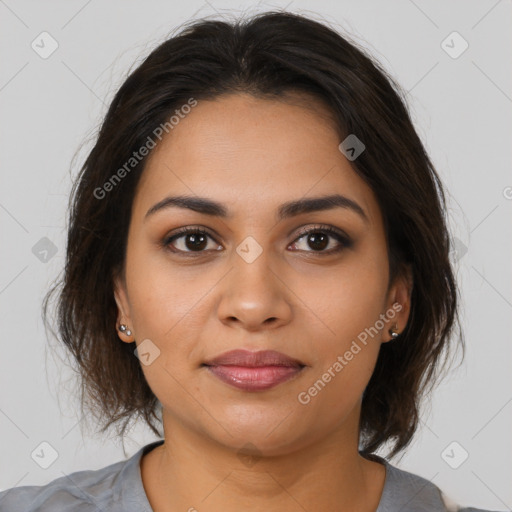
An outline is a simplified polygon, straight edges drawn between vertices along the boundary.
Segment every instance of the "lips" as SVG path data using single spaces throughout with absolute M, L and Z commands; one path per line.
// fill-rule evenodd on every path
M 265 351 L 253 352 L 245 350 L 234 350 L 222 354 L 204 363 L 210 373 L 224 382 L 245 391 L 263 391 L 271 388 L 294 377 L 301 372 L 306 365 L 298 360 L 276 351 Z
M 234 350 L 224 353 L 204 363 L 208 366 L 241 366 L 254 368 L 268 366 L 286 366 L 290 367 L 305 366 L 302 362 L 296 359 L 291 358 L 279 352 L 271 350 L 253 352 L 246 350 Z

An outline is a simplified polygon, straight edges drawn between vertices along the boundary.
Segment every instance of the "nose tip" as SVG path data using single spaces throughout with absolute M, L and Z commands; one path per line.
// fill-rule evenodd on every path
M 221 291 L 220 303 L 218 309 L 219 318 L 225 323 L 234 324 L 239 324 L 248 330 L 257 330 L 263 328 L 276 327 L 289 321 L 292 313 L 287 294 L 287 289 L 282 282 L 269 267 L 264 254 L 251 263 L 240 260 L 225 281 Z

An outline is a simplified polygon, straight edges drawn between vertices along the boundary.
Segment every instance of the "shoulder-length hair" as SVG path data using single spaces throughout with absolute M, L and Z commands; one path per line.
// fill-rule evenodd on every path
M 343 137 L 354 133 L 367 148 L 351 165 L 354 171 L 372 188 L 382 211 L 388 244 L 390 281 L 408 267 L 412 270 L 411 313 L 406 328 L 395 341 L 382 344 L 373 374 L 363 394 L 360 424 L 360 452 L 367 456 L 389 441 L 393 443 L 392 458 L 409 444 L 418 426 L 421 401 L 429 393 L 440 374 L 442 356 L 447 354 L 455 323 L 459 324 L 459 347 L 465 348 L 458 315 L 458 292 L 450 258 L 450 239 L 447 228 L 445 199 L 442 184 L 411 122 L 403 90 L 363 49 L 324 24 L 299 15 L 283 12 L 268 12 L 232 22 L 201 20 L 189 23 L 179 33 L 161 44 L 128 76 L 112 100 L 95 142 L 74 184 L 70 198 L 66 262 L 62 279 L 47 293 L 43 306 L 46 327 L 50 297 L 58 290 L 57 313 L 59 337 L 71 353 L 81 378 L 81 400 L 103 423 L 102 431 L 122 422 L 118 434 L 123 436 L 131 418 L 142 417 L 156 435 L 163 436 L 158 429 L 160 403 L 147 384 L 132 345 L 120 342 L 116 330 L 117 309 L 113 293 L 113 278 L 123 269 L 130 216 L 135 191 L 148 157 L 144 156 L 128 169 L 125 164 L 163 128 L 169 131 L 169 118 L 182 106 L 193 100 L 215 99 L 225 94 L 244 92 L 259 98 L 277 99 L 295 91 L 326 103 Z

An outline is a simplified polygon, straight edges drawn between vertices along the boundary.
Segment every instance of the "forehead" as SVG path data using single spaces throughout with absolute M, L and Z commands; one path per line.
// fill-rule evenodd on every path
M 169 195 L 183 194 L 210 197 L 227 205 L 230 210 L 250 208 L 255 215 L 257 205 L 267 210 L 294 199 L 338 193 L 357 201 L 367 213 L 371 223 L 380 223 L 380 213 L 373 191 L 354 170 L 349 162 L 338 148 L 341 141 L 339 131 L 326 105 L 315 99 L 302 96 L 288 97 L 286 101 L 263 99 L 244 94 L 221 97 L 213 101 L 201 101 L 173 127 L 152 152 L 137 188 L 134 210 L 143 216 L 151 206 Z

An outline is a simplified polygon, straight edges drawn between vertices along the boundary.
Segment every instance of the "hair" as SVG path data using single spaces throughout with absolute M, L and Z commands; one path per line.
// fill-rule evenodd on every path
M 388 245 L 390 282 L 407 269 L 412 271 L 411 308 L 408 323 L 396 341 L 382 343 L 374 371 L 362 397 L 360 424 L 360 453 L 367 457 L 387 442 L 392 442 L 391 458 L 408 446 L 418 426 L 420 406 L 435 385 L 452 342 L 455 324 L 459 325 L 459 345 L 465 350 L 458 312 L 458 291 L 450 259 L 451 241 L 447 227 L 445 197 L 442 184 L 412 124 L 403 90 L 365 50 L 326 25 L 297 14 L 271 11 L 231 22 L 202 19 L 187 23 L 177 34 L 161 43 L 130 73 L 114 97 L 103 120 L 95 142 L 71 188 L 64 274 L 43 299 L 43 318 L 47 327 L 49 299 L 57 292 L 56 317 L 60 338 L 73 358 L 81 379 L 80 398 L 102 423 L 102 433 L 113 425 L 121 426 L 117 434 L 123 436 L 131 418 L 142 418 L 156 435 L 163 436 L 158 429 L 160 403 L 146 381 L 132 344 L 120 342 L 116 331 L 117 309 L 114 297 L 114 277 L 123 271 L 132 202 L 148 157 L 141 158 L 133 170 L 113 184 L 113 174 L 156 134 L 156 128 L 164 125 L 175 110 L 191 100 L 215 100 L 226 94 L 247 93 L 257 98 L 286 100 L 293 93 L 301 93 L 313 104 L 316 99 L 327 105 L 342 135 L 355 134 L 367 147 L 351 164 L 354 171 L 372 188 L 382 212 Z M 97 191 L 109 181 L 112 185 L 99 199 Z

